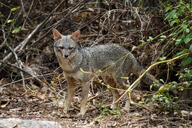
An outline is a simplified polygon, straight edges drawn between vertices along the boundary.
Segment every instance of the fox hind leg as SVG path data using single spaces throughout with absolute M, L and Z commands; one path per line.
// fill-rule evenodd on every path
M 117 74 L 116 76 L 118 85 L 120 85 L 118 87 L 122 89 L 127 90 L 128 89 L 130 85 L 129 80 L 124 80 L 120 77 L 118 76 L 121 76 Z M 128 93 L 126 95 L 126 102 L 124 108 L 123 106 L 123 110 L 127 111 L 128 113 L 130 109 L 130 101 Z
M 111 88 L 111 90 L 113 97 L 113 101 L 111 107 L 111 109 L 116 109 L 118 104 L 118 103 L 119 102 L 115 103 L 117 99 L 118 100 L 120 96 L 118 91 L 116 90 L 112 90 Z
M 111 109 L 116 109 L 116 108 L 118 104 L 118 103 L 119 102 L 115 103 L 117 99 L 118 100 L 120 96 L 118 90 L 114 89 L 110 89 L 111 93 L 112 92 L 113 97 L 112 106 L 111 104 Z M 116 88 L 116 83 L 114 79 L 113 78 L 108 76 L 109 77 L 105 77 L 104 80 L 105 82 L 111 86 L 111 87 Z

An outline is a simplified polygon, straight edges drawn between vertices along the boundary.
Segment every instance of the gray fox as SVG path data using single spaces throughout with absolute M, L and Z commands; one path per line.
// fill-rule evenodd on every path
M 83 116 L 86 112 L 86 101 L 87 103 L 90 81 L 94 77 L 86 73 L 82 72 L 81 68 L 82 69 L 87 72 L 92 72 L 92 73 L 96 72 L 100 70 L 103 71 L 100 75 L 104 81 L 106 83 L 115 88 L 127 89 L 128 87 L 126 83 L 126 80 L 121 78 L 131 75 L 129 73 L 133 73 L 138 76 L 142 73 L 143 67 L 139 64 L 134 56 L 127 50 L 123 47 L 118 45 L 112 44 L 97 45 L 90 47 L 81 48 L 78 42 L 80 35 L 80 30 L 75 31 L 72 35 L 63 35 L 55 29 L 53 29 L 54 46 L 54 50 L 60 65 L 63 70 L 65 79 L 67 80 L 68 88 L 66 100 L 64 108 L 64 112 L 67 113 L 68 110 L 75 92 L 76 86 L 77 88 L 79 84 L 82 88 L 82 100 L 80 106 L 80 112 L 79 114 Z M 142 80 L 147 84 L 150 85 L 155 81 L 157 81 L 153 76 L 147 73 Z M 120 97 L 118 90 L 111 89 L 113 97 L 113 103 Z M 127 100 L 125 105 L 125 109 L 129 109 L 129 101 Z M 118 103 L 114 104 L 112 104 L 111 108 L 114 109 Z

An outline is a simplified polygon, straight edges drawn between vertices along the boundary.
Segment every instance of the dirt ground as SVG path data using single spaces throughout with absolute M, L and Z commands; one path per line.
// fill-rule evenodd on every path
M 130 112 L 126 112 L 121 109 L 117 110 L 112 110 L 109 108 L 102 108 L 98 105 L 110 104 L 112 97 L 110 92 L 106 89 L 100 89 L 101 93 L 96 98 L 92 98 L 88 103 L 88 110 L 84 117 L 76 117 L 77 113 L 79 112 L 79 108 L 77 107 L 79 103 L 79 95 L 75 96 L 73 104 L 70 110 L 68 115 L 64 114 L 62 110 L 63 110 L 62 106 L 61 101 L 54 99 L 51 93 L 42 93 L 42 91 L 25 91 L 22 85 L 16 84 L 12 84 L 14 85 L 9 85 L 1 88 L 0 111 L 0 118 L 8 118 L 12 117 L 17 118 L 26 119 L 49 120 L 59 122 L 62 126 L 72 128 L 112 128 L 110 127 L 119 128 L 179 128 L 184 128 L 191 127 L 192 125 L 191 117 L 183 115 L 180 110 L 170 113 L 161 111 L 157 109 L 152 111 L 131 104 L 131 108 Z M 120 103 L 120 108 L 125 103 L 124 98 Z M 90 94 L 90 97 L 94 97 L 95 94 Z

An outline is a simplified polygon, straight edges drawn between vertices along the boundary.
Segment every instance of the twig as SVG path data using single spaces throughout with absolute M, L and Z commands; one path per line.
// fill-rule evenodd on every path
M 20 69 L 22 69 L 22 65 L 23 65 L 21 61 L 21 59 L 20 61 L 17 55 L 11 47 L 7 44 L 7 46 L 11 51 L 14 55 L 18 65 Z M 23 84 L 24 90 L 26 86 L 25 85 L 25 80 L 24 75 L 22 71 L 20 71 L 21 76 L 22 78 Z
M 5 39 L 1 45 L 0 46 L 0 50 L 7 42 L 7 40 L 11 32 L 11 31 L 13 28 L 15 24 L 18 20 L 21 15 L 22 15 L 22 11 L 20 11 L 19 14 L 14 16 L 15 22 L 13 22 L 9 28 L 9 31 Z M 12 11 L 10 11 L 9 15 L 2 26 L 2 28 L 3 30 L 6 25 L 10 17 L 11 17 Z M 1 67 L 1 62 L 0 65 Z M 11 52 L 11 54 L 12 54 L 12 53 Z M 0 71 L 1 71 L 1 70 L 0 69 Z
M 28 13 L 27 12 L 26 17 L 22 26 L 24 29 L 24 27 L 26 23 L 27 19 L 31 22 L 29 18 L 29 15 L 31 11 L 32 7 L 34 4 L 34 0 L 33 0 L 30 6 Z
M 66 17 L 79 10 L 80 9 L 79 6 L 81 5 L 85 6 L 86 5 L 82 3 L 84 3 L 89 0 L 85 0 L 81 2 L 80 2 L 76 5 L 70 10 L 67 8 L 64 12 L 67 10 L 69 10 L 69 12 L 60 20 L 55 23 L 49 27 L 45 34 L 43 35 L 32 44 L 31 47 L 33 47 L 39 44 L 38 43 L 38 42 L 48 35 L 53 28 L 55 28 L 61 23 L 65 20 L 66 20 Z
M 21 5 L 24 16 L 26 14 L 25 9 L 23 4 L 23 0 L 20 0 Z
M 13 51 L 15 52 L 19 50 L 20 49 L 21 50 L 25 45 L 26 47 L 26 45 L 31 39 L 34 35 L 40 28 L 41 26 L 42 28 L 42 25 L 47 21 L 44 21 L 38 25 L 32 32 L 32 33 L 28 35 L 28 37 L 17 46 Z M 13 55 L 11 51 L 6 57 L 4 57 L 2 62 L 5 62 L 7 60 Z M 0 68 L 2 64 L 3 63 L 0 63 Z
M 182 57 L 189 55 L 189 53 L 184 53 L 186 54 L 183 54 L 174 58 L 171 59 L 158 62 L 157 62 L 153 64 L 143 73 L 142 74 L 131 86 L 127 89 L 124 93 L 115 103 L 116 103 L 124 96 L 128 93 L 129 95 L 131 92 L 135 87 L 136 84 L 137 86 L 138 81 L 140 81 L 145 74 L 149 71 L 155 66 L 163 63 L 169 63 Z
M 45 83 L 43 84 L 46 85 L 50 91 L 57 95 L 53 88 L 54 87 L 51 87 L 48 83 L 44 82 L 38 78 L 36 77 L 38 76 L 36 76 L 32 73 L 26 70 L 25 71 L 26 67 L 25 68 L 21 68 L 13 64 L 7 63 L 9 62 L 4 62 L 0 60 L 0 63 L 2 63 L 12 67 L 18 69 L 18 70 L 28 74 L 29 75 L 33 77 L 31 78 L 33 78 L 39 82 L 41 83 Z M 23 66 L 24 66 L 24 65 L 23 64 Z
M 14 47 L 14 52 L 17 52 L 18 50 L 22 50 L 32 38 L 40 29 L 42 26 L 43 28 L 43 25 L 47 23 L 49 20 L 51 16 L 60 6 L 65 0 L 62 0 L 62 2 L 60 2 L 58 6 L 46 17 L 44 21 L 43 21 L 29 34 L 26 39 L 19 44 L 15 49 Z M 5 62 L 7 60 L 13 55 L 11 51 L 8 55 L 3 58 L 3 62 Z M 0 68 L 2 64 L 3 63 L 0 63 Z M 1 69 L 0 71 L 1 73 Z
M 117 99 L 114 103 L 107 105 L 106 105 L 102 107 L 107 107 L 113 104 L 115 104 L 119 102 L 127 93 L 129 97 L 128 101 L 129 99 L 131 102 L 129 103 L 133 104 L 137 104 L 138 103 L 134 103 L 131 99 L 130 95 L 132 91 L 137 85 L 138 82 L 142 79 L 144 75 L 154 67 L 157 65 L 164 63 L 169 63 L 173 61 L 181 58 L 190 54 L 191 53 L 186 53 L 184 54 L 183 54 L 174 58 L 171 59 L 158 62 L 155 63 L 150 66 L 148 67 L 150 68 L 146 68 L 148 69 L 144 71 L 139 77 L 140 78 L 136 78 L 138 79 L 133 82 L 135 83 L 132 83 L 128 89 L 121 95 L 119 99 Z M 144 107 L 146 108 L 145 105 Z
M 5 32 L 4 27 L 11 15 L 11 12 L 10 12 L 7 18 L 2 26 L 3 37 L 4 39 L 3 43 L 0 45 L 0 49 L 6 44 L 7 40 Z M 8 33 L 8 35 L 9 35 L 9 34 Z
M 138 12 L 138 8 L 136 8 L 134 9 L 136 14 L 138 17 L 139 18 L 141 27 L 140 28 L 141 37 L 143 40 L 143 33 L 142 33 L 144 29 L 144 27 L 143 29 L 144 25 L 140 16 Z
M 50 76 L 54 74 L 52 73 L 48 73 L 46 74 L 38 75 L 34 77 L 32 76 L 25 78 L 25 80 L 29 80 L 35 78 L 35 77 L 39 77 Z M 22 81 L 22 79 L 18 79 L 20 80 L 12 81 L 12 82 L 1 85 L 1 87 L 5 87 L 9 85 L 17 83 Z M 19 70 L 20 70 L 20 69 L 19 68 Z
M 88 99 L 87 101 L 92 101 L 90 100 L 97 99 L 101 94 L 100 93 L 96 93 L 96 95 Z

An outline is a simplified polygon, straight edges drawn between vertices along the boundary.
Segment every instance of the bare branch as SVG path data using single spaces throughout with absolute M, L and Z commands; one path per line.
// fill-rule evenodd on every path
M 24 41 L 22 41 L 15 49 L 14 47 L 14 52 L 16 52 L 23 49 L 29 42 L 32 38 L 40 29 L 42 27 L 48 22 L 51 16 L 60 6 L 65 0 L 62 0 L 62 2 L 48 15 L 46 19 L 45 17 L 45 20 L 40 23 L 27 37 Z M 3 62 L 5 62 L 7 60 L 13 55 L 11 51 L 8 55 L 3 58 Z M 0 63 L 0 68 L 2 64 L 3 63 Z

